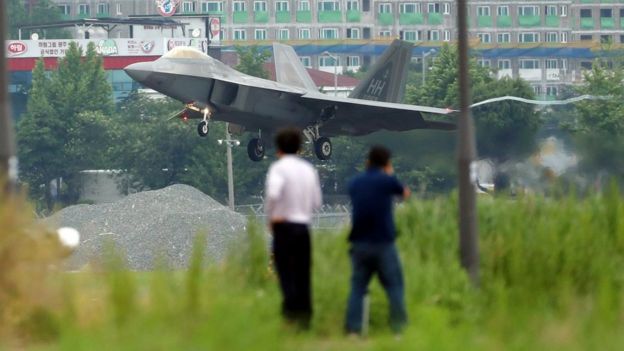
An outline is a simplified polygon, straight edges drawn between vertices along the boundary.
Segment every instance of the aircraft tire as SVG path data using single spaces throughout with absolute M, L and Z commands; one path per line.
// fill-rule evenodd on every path
M 262 141 L 258 138 L 252 138 L 249 142 L 247 147 L 248 155 L 251 160 L 255 162 L 258 162 L 264 159 L 265 153 L 265 149 Z
M 204 120 L 200 122 L 199 123 L 197 128 L 198 134 L 201 137 L 205 137 L 207 136 L 209 132 L 209 129 L 208 122 Z
M 319 137 L 314 143 L 314 145 L 315 153 L 318 159 L 322 160 L 326 160 L 330 159 L 332 154 L 333 148 L 332 144 L 329 138 L 325 137 Z

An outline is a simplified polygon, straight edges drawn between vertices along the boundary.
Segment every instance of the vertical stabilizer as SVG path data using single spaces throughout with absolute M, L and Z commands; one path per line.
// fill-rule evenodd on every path
M 273 43 L 273 51 L 276 77 L 276 81 L 298 87 L 313 91 L 318 91 L 318 89 L 309 75 L 306 69 L 300 61 L 297 55 L 292 47 L 287 45 L 277 43 Z
M 397 39 L 393 41 L 386 51 L 379 57 L 366 76 L 351 93 L 348 97 L 369 100 L 397 103 L 401 102 L 404 94 L 408 64 L 411 58 L 413 44 L 403 41 Z

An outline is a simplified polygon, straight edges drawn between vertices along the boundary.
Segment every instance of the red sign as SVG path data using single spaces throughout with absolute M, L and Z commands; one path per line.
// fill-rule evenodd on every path
M 220 18 L 218 18 L 214 17 L 210 19 L 210 26 L 211 34 L 211 38 L 218 38 L 220 33 L 221 28 L 220 27 Z
M 11 56 L 17 56 L 22 54 L 26 52 L 28 49 L 27 45 L 25 43 L 17 41 L 9 42 L 9 43 L 7 47 L 8 55 Z

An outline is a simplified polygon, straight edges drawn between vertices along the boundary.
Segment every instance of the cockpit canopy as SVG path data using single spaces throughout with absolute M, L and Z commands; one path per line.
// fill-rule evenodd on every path
M 162 57 L 167 58 L 191 59 L 204 59 L 209 57 L 199 50 L 192 47 L 178 46 L 163 55 Z

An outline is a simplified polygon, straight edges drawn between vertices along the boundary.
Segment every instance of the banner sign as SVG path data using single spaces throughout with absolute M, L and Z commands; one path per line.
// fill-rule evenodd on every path
M 21 40 L 23 41 L 12 40 L 6 41 L 6 52 L 8 58 L 28 58 L 51 57 L 64 57 L 67 50 L 71 42 L 76 42 L 82 50 L 84 54 L 90 41 L 94 43 L 97 53 L 103 56 L 108 57 L 120 56 L 124 57 L 141 56 L 160 56 L 176 47 L 183 46 L 192 47 L 205 53 L 208 53 L 208 39 L 204 38 L 162 38 L 160 39 L 100 39 L 78 40 L 69 39 L 47 40 Z
M 165 17 L 169 17 L 175 14 L 180 1 L 178 0 L 157 0 L 155 1 L 157 8 L 158 12 L 163 16 Z

